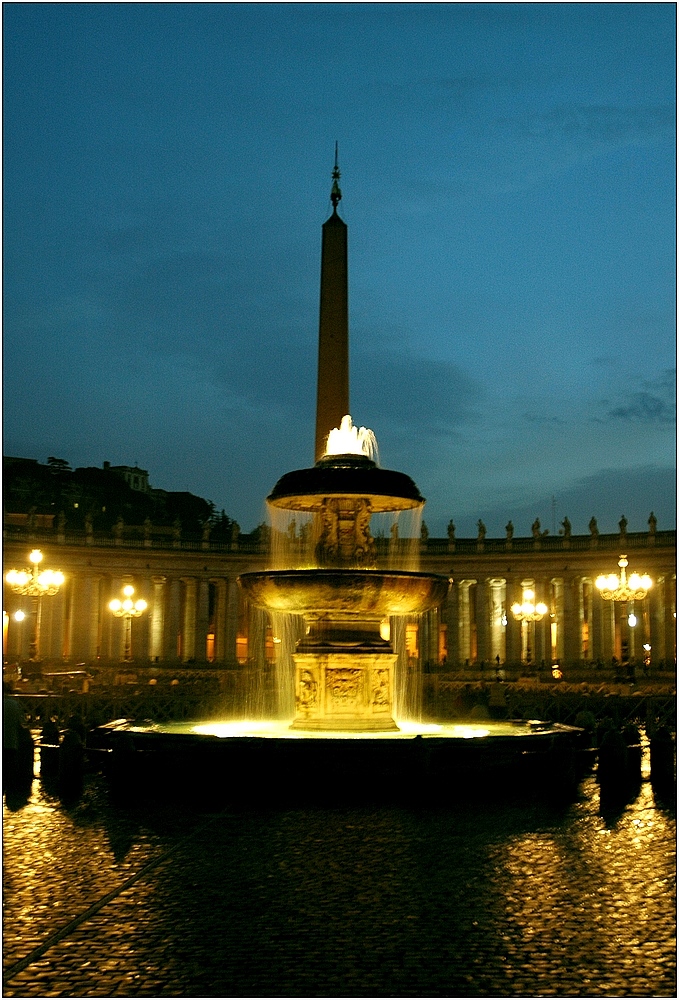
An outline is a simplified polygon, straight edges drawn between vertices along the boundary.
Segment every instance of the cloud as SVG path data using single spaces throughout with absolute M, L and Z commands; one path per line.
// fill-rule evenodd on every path
M 631 144 L 645 143 L 674 135 L 675 121 L 674 108 L 667 106 L 623 107 L 608 105 L 575 105 L 568 107 L 557 107 L 531 117 L 524 122 L 523 131 L 528 136 L 542 140 L 561 141 L 572 149 L 577 148 L 586 152 L 593 152 Z
M 626 395 L 624 402 L 618 405 L 613 405 L 607 400 L 602 400 L 601 405 L 607 408 L 603 417 L 595 417 L 593 422 L 606 423 L 616 421 L 663 425 L 673 424 L 676 419 L 676 370 L 668 369 L 658 379 L 645 383 L 645 388 L 641 391 Z
M 481 385 L 457 366 L 447 361 L 431 359 L 404 352 L 385 351 L 382 355 L 357 352 L 352 361 L 352 409 L 356 400 L 357 405 L 374 415 L 374 430 L 380 438 L 380 428 L 388 424 L 392 433 L 433 437 L 450 436 L 460 428 L 480 422 L 483 393 Z
M 527 423 L 540 426 L 550 425 L 555 426 L 563 425 L 567 422 L 561 418 L 556 416 L 542 415 L 534 413 L 524 413 L 524 419 Z
M 655 465 L 646 465 L 617 469 L 605 469 L 569 483 L 565 480 L 562 488 L 555 486 L 552 492 L 536 493 L 532 501 L 512 499 L 511 492 L 501 488 L 494 492 L 491 503 L 482 499 L 465 505 L 446 504 L 442 488 L 437 490 L 425 509 L 425 517 L 432 536 L 443 537 L 448 519 L 452 517 L 456 524 L 458 537 L 476 537 L 476 521 L 481 517 L 488 529 L 489 537 L 503 537 L 505 524 L 512 519 L 518 536 L 528 537 L 533 520 L 538 516 L 543 528 L 554 535 L 566 515 L 571 522 L 574 534 L 587 534 L 589 521 L 592 516 L 597 518 L 599 530 L 604 533 L 617 532 L 619 518 L 624 514 L 629 522 L 628 531 L 646 531 L 649 514 L 653 510 L 657 518 L 659 530 L 674 530 L 676 526 L 676 470 Z

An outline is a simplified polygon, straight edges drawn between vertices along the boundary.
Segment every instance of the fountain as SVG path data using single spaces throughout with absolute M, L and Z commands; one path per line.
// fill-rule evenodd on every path
M 395 673 L 399 657 L 385 627 L 388 622 L 423 614 L 443 603 L 451 581 L 444 576 L 378 565 L 377 547 L 371 532 L 372 515 L 420 513 L 425 502 L 413 480 L 403 473 L 380 467 L 374 433 L 354 426 L 349 413 L 347 273 L 347 227 L 336 212 L 341 195 L 337 162 L 333 171 L 332 214 L 323 226 L 315 456 L 315 465 L 282 474 L 267 499 L 272 521 L 280 515 L 305 517 L 310 556 L 305 566 L 287 565 L 241 574 L 238 582 L 250 606 L 272 617 L 293 616 L 304 625 L 283 684 L 295 691 L 289 715 L 283 720 L 210 721 L 142 726 L 120 720 L 98 729 L 97 746 L 114 753 L 113 783 L 120 791 L 143 785 L 144 793 L 176 794 L 178 787 L 214 797 L 217 787 L 231 797 L 289 803 L 310 797 L 332 802 L 346 796 L 410 798 L 447 785 L 457 793 L 487 786 L 493 778 L 496 792 L 509 787 L 508 776 L 537 789 L 554 788 L 569 774 L 578 732 L 570 727 L 538 721 L 414 723 L 395 702 Z
M 242 574 L 238 582 L 251 604 L 269 611 L 302 615 L 306 630 L 295 651 L 295 708 L 294 729 L 354 732 L 383 732 L 399 730 L 393 716 L 394 668 L 398 656 L 389 640 L 382 635 L 381 624 L 390 616 L 422 614 L 443 602 L 449 586 L 448 577 L 409 571 L 380 570 L 376 568 L 376 545 L 370 531 L 371 514 L 421 508 L 425 503 L 412 479 L 401 473 L 380 468 L 366 451 L 376 452 L 374 434 L 353 427 L 350 415 L 344 415 L 340 428 L 331 429 L 328 439 L 330 449 L 310 468 L 287 473 L 278 481 L 267 500 L 272 507 L 313 515 L 315 568 L 272 570 Z M 355 449 L 332 453 L 340 447 Z

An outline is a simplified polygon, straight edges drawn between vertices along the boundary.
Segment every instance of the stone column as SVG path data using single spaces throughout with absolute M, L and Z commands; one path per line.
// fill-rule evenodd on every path
M 601 599 L 601 626 L 602 658 L 606 666 L 610 666 L 612 658 L 615 653 L 615 607 L 614 602 Z
M 564 653 L 563 657 L 565 664 L 573 666 L 579 665 L 581 660 L 580 607 L 580 595 L 579 578 L 571 576 L 564 581 Z
M 164 652 L 162 659 L 171 664 L 176 664 L 178 660 L 178 644 L 181 627 L 181 596 L 182 584 L 179 578 L 173 578 L 167 581 L 165 592 L 165 615 L 163 645 Z
M 662 616 L 662 628 L 660 644 L 662 648 L 662 654 L 660 658 L 664 660 L 668 668 L 672 665 L 676 657 L 676 633 L 677 621 L 675 616 L 676 612 L 676 574 L 666 574 L 662 579 L 661 599 L 663 611 Z M 654 657 L 656 664 L 659 658 Z
M 63 586 L 56 595 L 42 598 L 40 637 L 40 654 L 42 659 L 60 660 L 62 651 L 63 611 Z
M 197 586 L 196 613 L 195 626 L 194 656 L 197 661 L 203 663 L 207 661 L 207 636 L 209 628 L 209 581 L 205 579 L 196 580 Z
M 543 603 L 547 606 L 548 610 L 541 620 L 535 622 L 533 655 L 534 665 L 538 668 L 543 661 L 549 666 L 551 650 L 551 642 L 550 629 L 551 621 L 549 608 L 550 602 L 550 583 L 548 579 L 543 578 L 535 581 L 535 604 Z
M 514 577 L 506 579 L 506 603 L 505 608 L 507 617 L 506 638 L 506 658 L 508 663 L 518 665 L 522 662 L 522 624 L 514 618 L 511 607 L 514 603 L 522 603 L 522 588 L 521 581 Z
M 224 664 L 227 660 L 227 581 L 222 578 L 214 578 L 209 581 L 214 588 L 214 610 L 213 617 L 214 639 L 214 661 L 218 664 Z
M 565 598 L 565 587 L 563 577 L 554 577 L 549 582 L 551 601 L 546 602 L 550 607 L 550 612 L 554 613 L 554 619 L 549 619 L 556 624 L 556 659 L 562 666 L 567 660 L 565 639 L 567 628 L 567 613 Z M 550 637 L 550 657 L 551 655 L 551 635 Z
M 224 633 L 225 637 L 224 660 L 229 666 L 234 667 L 238 666 L 237 655 L 237 642 L 239 618 L 239 611 L 240 591 L 235 576 L 229 576 L 226 583 L 226 619 Z
M 448 666 L 460 664 L 460 654 L 458 622 L 458 585 L 456 580 L 452 585 L 446 598 L 445 607 L 445 620 L 447 624 Z
M 488 664 L 492 661 L 490 639 L 490 583 L 486 578 L 477 583 L 475 594 L 475 614 L 477 638 L 477 660 Z
M 164 657 L 164 645 L 163 641 L 165 621 L 166 584 L 167 578 L 163 575 L 156 575 L 151 578 L 152 597 L 150 602 L 149 617 L 149 657 L 152 663 L 162 661 Z
M 458 591 L 458 644 L 460 661 L 463 666 L 466 661 L 472 662 L 472 619 L 470 601 L 470 587 L 475 584 L 476 580 L 463 580 L 459 582 Z
M 89 604 L 88 653 L 87 658 L 88 662 L 96 661 L 100 654 L 101 646 L 101 630 L 102 606 L 101 593 L 102 579 L 100 575 L 89 576 Z
M 595 594 L 593 582 L 588 578 L 580 578 L 579 584 L 580 606 L 581 659 L 585 660 L 585 652 L 583 648 L 584 642 L 585 628 L 587 632 L 587 655 L 586 662 L 590 664 L 594 657 L 593 615 L 594 597 L 599 595 Z
M 119 662 L 124 660 L 126 623 L 124 618 L 113 615 L 108 606 L 109 601 L 113 599 L 123 599 L 122 591 L 125 586 L 130 585 L 134 586 L 134 581 L 129 573 L 122 576 L 111 578 L 109 596 L 105 598 L 106 616 L 109 623 L 109 637 L 107 654 L 114 661 Z M 132 633 L 132 655 L 134 659 L 139 648 L 136 634 L 134 630 L 135 620 L 131 623 Z M 136 600 L 141 596 L 135 589 L 135 593 L 131 599 Z
M 490 641 L 489 658 L 494 666 L 496 663 L 496 657 L 499 656 L 502 663 L 507 661 L 506 629 L 502 622 L 503 614 L 506 610 L 506 580 L 496 578 L 488 581 L 489 593 Z
M 182 661 L 187 662 L 196 658 L 196 628 L 197 606 L 197 579 L 193 577 L 182 577 L 181 581 L 184 586 L 184 596 L 181 633 L 182 637 Z
M 421 616 L 420 621 L 421 631 L 420 654 L 420 658 L 423 665 L 427 662 L 434 664 L 438 663 L 439 631 L 439 610 L 435 608 Z
M 98 616 L 99 586 L 96 587 L 96 598 L 93 592 L 93 578 L 89 575 L 78 574 L 72 576 L 71 607 L 71 642 L 70 657 L 76 662 L 87 662 L 96 656 L 96 637 L 93 648 L 92 633 L 92 626 L 93 618 L 97 622 L 95 638 L 98 632 Z

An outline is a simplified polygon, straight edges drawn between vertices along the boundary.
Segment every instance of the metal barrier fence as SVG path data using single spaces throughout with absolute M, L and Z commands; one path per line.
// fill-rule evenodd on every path
M 121 718 L 161 723 L 203 719 L 256 717 L 258 711 L 266 718 L 266 706 L 275 702 L 269 682 L 258 682 L 243 672 L 222 672 L 219 676 L 197 679 L 190 683 L 167 685 L 122 684 L 93 689 L 89 692 L 23 693 L 17 695 L 28 725 L 38 729 L 50 718 L 63 728 L 74 718 L 90 728 Z M 621 725 L 629 721 L 645 724 L 659 722 L 676 731 L 676 693 L 666 688 L 633 690 L 626 685 L 602 685 L 584 690 L 587 686 L 529 685 L 510 683 L 505 685 L 508 718 L 535 718 L 575 725 L 580 712 L 590 712 L 596 719 L 609 718 Z M 421 704 L 424 718 L 441 721 L 469 717 L 475 705 L 487 706 L 491 685 L 486 682 L 466 682 L 422 674 Z
M 510 682 L 505 685 L 507 717 L 518 719 L 537 719 L 575 725 L 580 712 L 589 712 L 598 720 L 610 717 L 618 726 L 630 722 L 645 724 L 661 723 L 676 731 L 676 693 L 669 684 L 637 689 L 629 685 L 612 683 L 595 685 L 523 684 Z M 488 706 L 491 684 L 483 681 L 467 682 L 424 676 L 422 701 L 423 710 L 429 718 L 441 720 L 468 716 L 476 705 Z

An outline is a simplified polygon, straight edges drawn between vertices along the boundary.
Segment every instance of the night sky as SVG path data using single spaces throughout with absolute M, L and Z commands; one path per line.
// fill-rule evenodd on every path
M 443 536 L 452 517 L 459 537 L 475 535 L 478 517 L 498 537 L 511 517 L 517 536 L 528 535 L 535 516 L 553 533 L 567 514 L 575 533 L 585 533 L 592 514 L 605 533 L 625 514 L 631 531 L 644 531 L 652 509 L 662 530 L 675 526 L 675 4 L 583 4 L 3 4 L 4 91 L 4 453 L 44 461 L 55 455 L 75 466 L 136 465 L 148 470 L 153 487 L 190 491 L 211 501 L 249 531 L 265 518 L 263 499 L 283 472 L 313 464 L 321 225 L 328 215 L 335 140 L 339 141 L 343 216 L 349 227 L 351 417 L 377 434 L 382 465 L 411 475 L 428 501 L 424 516 L 431 536 Z

